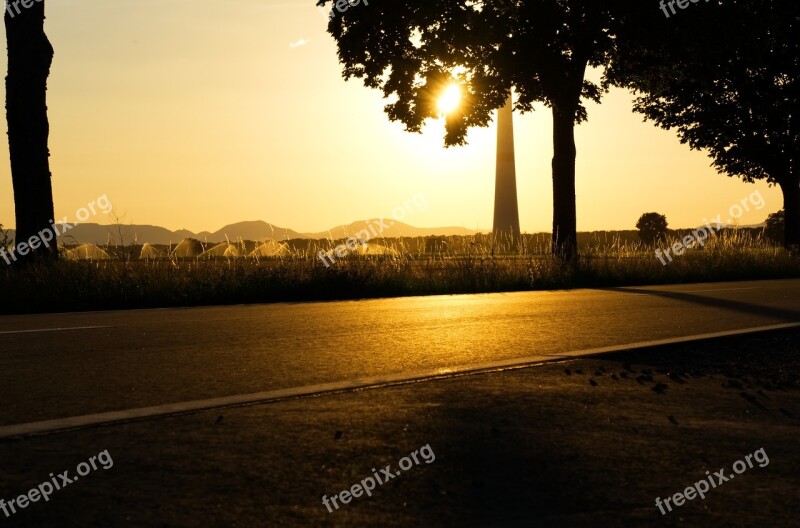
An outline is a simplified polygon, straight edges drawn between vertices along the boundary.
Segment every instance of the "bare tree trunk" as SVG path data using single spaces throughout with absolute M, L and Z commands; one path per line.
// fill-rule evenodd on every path
M 553 104 L 553 136 L 554 154 L 552 162 L 553 192 L 553 219 L 552 250 L 553 254 L 566 262 L 573 262 L 577 257 L 575 174 L 576 149 L 574 140 L 575 110 L 569 105 Z
M 785 231 L 784 246 L 796 255 L 800 255 L 800 176 L 791 175 L 786 182 L 780 184 L 784 200 L 785 222 Z
M 8 74 L 6 80 L 6 106 L 10 157 L 16 216 L 15 256 L 18 262 L 44 257 L 56 259 L 58 252 L 51 222 L 54 218 L 54 211 L 48 148 L 49 126 L 46 101 L 47 82 L 53 57 L 53 49 L 44 31 L 45 0 L 37 0 L 27 9 L 19 3 L 8 5 L 4 15 L 7 39 L 8 57 Z M 46 245 L 41 240 L 50 236 L 54 239 Z M 49 236 L 40 234 L 50 230 Z M 20 243 L 28 246 L 20 249 Z

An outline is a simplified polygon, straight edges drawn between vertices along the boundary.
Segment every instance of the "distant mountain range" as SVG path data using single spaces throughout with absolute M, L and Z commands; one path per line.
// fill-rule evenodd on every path
M 333 227 L 329 230 L 315 233 L 303 233 L 270 224 L 263 221 L 246 221 L 228 225 L 214 232 L 203 231 L 198 233 L 183 229 L 174 231 L 159 226 L 147 225 L 102 225 L 93 223 L 79 224 L 68 230 L 63 236 L 59 236 L 59 241 L 66 244 L 89 243 L 102 245 L 118 243 L 120 228 L 126 245 L 147 243 L 159 245 L 174 245 L 187 238 L 193 238 L 210 243 L 241 240 L 261 241 L 272 239 L 279 241 L 298 239 L 329 239 L 338 240 L 357 235 L 366 229 L 372 239 L 382 236 L 387 238 L 404 237 L 449 236 L 469 236 L 488 232 L 471 230 L 462 227 L 418 228 L 398 221 L 375 219 L 371 219 Z M 738 227 L 742 228 L 763 228 L 764 223 Z M 15 233 L 13 229 L 9 231 L 9 238 L 14 239 Z
M 204 242 L 217 242 L 243 240 L 261 241 L 269 239 L 279 240 L 306 239 L 340 239 L 357 235 L 360 230 L 367 229 L 371 238 L 375 238 L 374 233 L 384 237 L 465 236 L 475 235 L 479 232 L 460 227 L 418 228 L 401 222 L 390 220 L 371 219 L 337 226 L 327 231 L 315 233 L 301 233 L 294 230 L 273 225 L 263 221 L 246 221 L 228 225 L 214 232 L 203 231 L 198 233 L 183 229 L 174 231 L 158 226 L 148 225 L 102 225 L 94 223 L 79 224 L 66 231 L 63 236 L 59 236 L 59 241 L 66 244 L 83 243 L 102 244 L 117 243 L 121 232 L 126 244 L 139 244 L 146 243 L 163 245 L 176 244 L 186 238 L 194 238 Z M 15 238 L 14 230 L 9 230 L 9 238 Z

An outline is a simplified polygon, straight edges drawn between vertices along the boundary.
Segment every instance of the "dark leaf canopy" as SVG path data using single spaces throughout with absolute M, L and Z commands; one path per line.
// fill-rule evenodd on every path
M 501 107 L 513 87 L 517 95 L 517 110 L 530 111 L 535 101 L 573 113 L 577 122 L 587 119 L 580 97 L 598 101 L 602 91 L 600 87 L 584 79 L 586 67 L 606 64 L 612 45 L 610 3 L 591 0 L 508 0 L 486 1 L 464 0 L 370 0 L 366 6 L 363 1 L 335 15 L 329 23 L 329 31 L 336 40 L 345 78 L 361 78 L 367 87 L 380 89 L 389 101 L 385 109 L 390 120 L 402 122 L 410 132 L 420 132 L 425 119 L 438 117 L 436 102 L 443 89 L 450 83 L 460 84 L 462 94 L 460 109 L 447 117 L 445 144 L 450 145 L 464 144 L 468 127 L 489 125 L 494 109 Z M 335 4 L 337 0 L 319 0 L 317 5 Z
M 695 149 L 707 149 L 718 171 L 750 181 L 763 178 L 772 183 L 778 183 L 797 171 L 798 146 L 800 139 L 798 128 L 798 75 L 800 71 L 800 33 L 797 28 L 800 5 L 796 0 L 715 0 L 695 4 L 668 19 L 662 15 L 656 23 L 642 24 L 644 18 L 653 16 L 653 6 L 631 1 L 619 33 L 619 53 L 613 60 L 609 73 L 610 82 L 637 90 L 635 110 L 665 129 L 675 129 L 682 141 Z

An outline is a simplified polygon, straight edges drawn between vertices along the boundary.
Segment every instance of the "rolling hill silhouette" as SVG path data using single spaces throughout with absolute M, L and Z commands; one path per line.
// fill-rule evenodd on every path
M 334 227 L 328 230 L 314 233 L 302 233 L 262 221 L 247 221 L 230 224 L 214 232 L 204 231 L 196 233 L 185 229 L 171 230 L 159 226 L 134 224 L 120 226 L 126 244 L 176 244 L 187 238 L 194 238 L 202 241 L 215 243 L 238 239 L 260 241 L 271 239 L 275 240 L 344 238 L 355 235 L 359 231 L 372 224 L 377 233 L 381 226 L 374 224 L 379 219 L 372 219 Z M 92 223 L 79 224 L 67 231 L 63 237 L 59 237 L 60 242 L 68 244 L 90 243 L 103 245 L 108 243 L 117 244 L 119 239 L 118 226 Z M 479 232 L 459 227 L 427 228 L 417 228 L 401 222 L 395 222 L 389 227 L 384 229 L 382 236 L 391 237 L 399 237 L 473 235 Z M 9 230 L 9 238 L 14 238 L 15 230 Z
M 230 224 L 214 232 L 207 231 L 195 232 L 186 229 L 170 230 L 159 226 L 134 224 L 121 226 L 126 245 L 137 244 L 175 245 L 187 238 L 191 238 L 210 243 L 241 240 L 262 241 L 270 239 L 279 241 L 297 239 L 330 239 L 337 240 L 359 235 L 358 233 L 373 226 L 376 233 L 380 232 L 382 226 L 376 218 L 333 227 L 329 230 L 312 233 L 304 233 L 260 221 L 247 221 Z M 59 242 L 73 245 L 89 243 L 101 245 L 118 243 L 118 226 L 87 223 L 77 225 L 66 232 L 64 237 L 59 236 Z M 377 237 L 389 237 L 468 236 L 489 232 L 472 230 L 461 227 L 419 228 L 402 222 L 385 219 L 383 230 Z M 741 228 L 764 228 L 764 222 L 760 224 L 739 226 Z M 15 238 L 15 232 L 12 228 L 9 232 L 9 239 Z

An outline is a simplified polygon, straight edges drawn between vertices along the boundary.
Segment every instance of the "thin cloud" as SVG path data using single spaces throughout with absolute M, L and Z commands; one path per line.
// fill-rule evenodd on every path
M 300 47 L 306 45 L 309 41 L 310 43 L 310 38 L 308 41 L 304 39 L 301 39 L 297 41 L 289 44 L 289 47 L 294 48 Z

